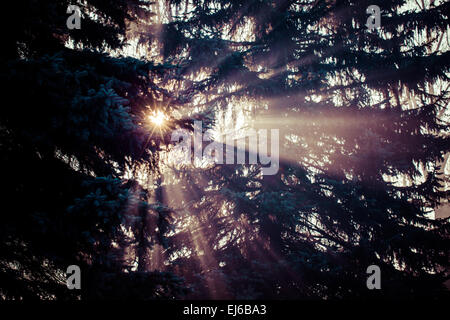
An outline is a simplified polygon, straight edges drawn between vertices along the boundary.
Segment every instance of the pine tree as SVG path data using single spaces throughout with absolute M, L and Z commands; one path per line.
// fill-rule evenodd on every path
M 148 192 L 134 180 L 123 178 L 136 167 L 145 163 L 153 171 L 155 157 L 160 147 L 165 144 L 164 138 L 152 134 L 147 119 L 152 110 L 163 107 L 158 104 L 165 92 L 158 85 L 163 75 L 169 73 L 170 66 L 119 55 L 126 48 L 129 26 L 151 20 L 152 16 L 150 5 L 136 0 L 106 1 L 84 1 L 78 4 L 83 14 L 80 29 L 69 30 L 66 25 L 68 1 L 15 1 L 4 3 L 2 9 L 12 19 L 2 19 L 2 30 L 9 30 L 3 40 L 1 82 L 4 105 L 0 117 L 1 151 L 0 161 L 3 171 L 0 270 L 0 299 L 138 299 L 173 298 L 182 295 L 185 290 L 180 278 L 170 273 L 143 268 L 146 251 L 163 238 L 155 229 L 158 225 L 162 231 L 166 223 L 166 213 L 158 210 L 158 206 L 149 202 Z M 65 269 L 72 263 L 81 267 L 82 291 L 67 290 Z
M 79 2 L 83 15 L 81 30 L 65 28 L 69 1 L 9 2 L 5 5 L 12 21 L 2 20 L 2 29 L 11 31 L 5 36 L 0 79 L 8 105 L 2 109 L 0 119 L 1 163 L 4 173 L 2 193 L 6 209 L 1 223 L 0 294 L 2 299 L 76 299 L 80 293 L 66 289 L 64 272 L 67 265 L 78 264 L 82 271 L 81 299 L 147 299 L 183 297 L 190 286 L 188 297 L 253 299 L 442 297 L 446 294 L 443 284 L 448 278 L 449 219 L 433 220 L 429 215 L 448 198 L 447 177 L 442 168 L 449 154 L 448 129 L 449 86 L 448 1 L 353 1 L 343 0 L 267 1 L 178 0 L 149 2 L 134 0 Z M 194 120 L 203 120 L 204 129 L 213 128 L 219 135 L 243 123 L 258 129 L 280 129 L 280 166 L 276 175 L 261 175 L 261 165 L 220 165 L 184 166 L 177 162 L 169 132 L 176 128 L 192 130 Z M 372 264 L 381 268 L 382 290 L 368 290 L 366 268 Z M 366 27 L 368 5 L 378 5 L 382 11 L 380 29 L 370 30 Z M 171 116 L 163 129 L 148 123 L 148 115 L 158 111 Z M 130 49 L 143 53 L 144 57 L 125 56 Z
M 430 220 L 430 212 L 449 196 L 443 185 L 440 163 L 449 151 L 448 121 L 438 115 L 448 111 L 449 95 L 448 86 L 449 56 L 448 47 L 440 45 L 448 30 L 449 3 L 436 1 L 418 7 L 411 1 L 217 1 L 191 1 L 184 11 L 181 2 L 171 1 L 176 10 L 185 12 L 164 27 L 168 32 L 164 48 L 167 57 L 184 59 L 186 66 L 183 73 L 186 87 L 203 89 L 201 100 L 204 107 L 220 111 L 231 105 L 250 103 L 257 128 L 280 128 L 280 169 L 277 175 L 261 177 L 258 167 L 221 165 L 205 170 L 189 170 L 179 173 L 177 185 L 167 186 L 187 195 L 180 212 L 179 232 L 173 236 L 171 250 L 176 257 L 173 269 L 185 275 L 199 297 L 268 298 L 350 298 L 371 296 L 392 297 L 438 296 L 445 293 L 443 283 L 448 277 L 448 220 Z M 371 291 L 366 288 L 367 267 L 374 264 L 382 269 L 383 291 Z M 366 7 L 377 4 L 382 10 L 381 28 L 373 31 L 368 30 Z M 201 79 L 194 77 L 201 72 Z

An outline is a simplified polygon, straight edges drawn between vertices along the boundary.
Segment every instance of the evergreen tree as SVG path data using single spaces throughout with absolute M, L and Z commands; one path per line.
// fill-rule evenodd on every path
M 191 1 L 184 13 L 165 27 L 170 33 L 164 48 L 167 55 L 181 56 L 187 61 L 185 70 L 186 82 L 192 87 L 202 87 L 203 106 L 220 111 L 230 105 L 250 104 L 256 128 L 279 128 L 281 165 L 277 175 L 261 177 L 258 167 L 221 165 L 205 170 L 190 170 L 178 173 L 180 181 L 167 188 L 176 188 L 185 195 L 180 212 L 179 232 L 172 237 L 173 269 L 185 275 L 200 297 L 263 298 L 350 298 L 370 296 L 395 297 L 439 296 L 445 292 L 443 283 L 448 277 L 448 220 L 432 220 L 428 214 L 449 196 L 443 188 L 445 175 L 438 174 L 442 160 L 449 151 L 448 122 L 443 114 L 448 111 L 449 97 L 448 85 L 449 57 L 448 46 L 442 45 L 448 30 L 449 3 L 436 1 L 418 6 L 412 1 L 238 1 L 212 1 Z M 377 264 L 382 271 L 382 291 L 369 291 L 366 286 L 366 267 Z M 374 4 L 382 8 L 381 27 L 373 31 L 368 30 L 366 8 Z M 173 1 L 174 10 L 183 10 L 181 2 Z M 200 80 L 193 76 L 202 73 Z M 402 177 L 404 183 L 395 182 Z
M 0 117 L 1 150 L 0 165 L 3 169 L 1 241 L 0 260 L 0 299 L 129 299 L 173 298 L 184 294 L 184 287 L 177 276 L 161 271 L 150 272 L 145 267 L 145 252 L 163 238 L 155 229 L 164 230 L 167 213 L 157 210 L 160 206 L 150 203 L 147 191 L 135 181 L 123 177 L 137 166 L 144 163 L 152 170 L 159 147 L 165 143 L 163 138 L 152 134 L 147 118 L 152 110 L 164 108 L 158 104 L 165 92 L 157 84 L 171 66 L 121 56 L 120 52 L 126 47 L 129 26 L 140 21 L 151 21 L 152 14 L 148 3 L 135 0 L 107 1 L 84 1 L 78 4 L 82 12 L 81 29 L 70 30 L 66 27 L 67 9 L 71 1 L 9 1 L 1 7 L 11 19 L 2 19 L 2 30 L 9 30 L 3 40 L 1 78 L 4 105 Z M 74 264 L 81 267 L 82 291 L 67 290 L 65 268 Z
M 443 284 L 448 278 L 449 219 L 431 219 L 432 211 L 449 197 L 444 166 L 449 153 L 448 130 L 449 79 L 448 22 L 449 2 L 439 1 L 257 0 L 240 1 L 204 0 L 150 2 L 135 0 L 105 1 L 90 0 L 78 3 L 83 13 L 80 31 L 66 29 L 68 1 L 8 2 L 6 10 L 13 19 L 1 21 L 3 29 L 11 30 L 5 37 L 0 78 L 8 105 L 2 108 L 0 120 L 1 165 L 4 170 L 2 193 L 5 205 L 0 234 L 0 298 L 5 299 L 76 299 L 80 293 L 66 289 L 64 272 L 68 265 L 78 264 L 82 271 L 81 299 L 147 299 L 184 297 L 250 299 L 442 297 L 447 294 Z M 280 165 L 276 175 L 261 175 L 261 165 L 179 165 L 170 135 L 175 128 L 193 129 L 193 120 L 203 120 L 204 130 L 212 127 L 219 136 L 234 128 L 237 135 L 245 135 L 245 125 L 260 129 L 279 129 Z M 366 268 L 373 264 L 381 268 L 382 290 L 368 290 Z M 366 27 L 368 6 L 377 5 L 382 9 L 380 29 L 370 30 Z M 164 125 L 148 122 L 148 116 L 160 112 L 171 118 Z M 146 54 L 141 59 L 125 55 L 131 48 Z M 225 153 L 238 150 L 224 146 Z

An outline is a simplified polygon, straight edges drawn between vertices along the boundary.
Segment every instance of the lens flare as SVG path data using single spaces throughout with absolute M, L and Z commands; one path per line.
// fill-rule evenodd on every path
M 149 120 L 156 126 L 160 127 L 164 125 L 164 124 L 167 119 L 166 115 L 162 112 L 160 111 L 155 112 L 149 116 Z

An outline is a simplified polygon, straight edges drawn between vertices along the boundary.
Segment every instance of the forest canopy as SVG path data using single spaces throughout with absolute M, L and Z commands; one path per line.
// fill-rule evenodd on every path
M 297 0 L 200 0 L 81 0 L 22 0 L 3 3 L 6 18 L 0 22 L 5 33 L 1 52 L 0 166 L 2 170 L 2 220 L 0 224 L 0 300 L 221 299 L 349 299 L 373 297 L 389 299 L 448 296 L 449 262 L 449 138 L 450 65 L 449 22 L 450 2 L 442 0 Z M 82 271 L 81 290 L 69 290 L 66 285 L 66 268 L 76 264 Z M 382 277 L 382 290 L 368 290 L 366 269 L 373 264 L 379 267 Z M 77 6 L 81 12 L 79 28 L 68 28 L 68 6 Z M 367 8 L 373 4 L 381 9 L 378 28 L 369 28 Z M 200 156 L 209 152 L 209 162 Z

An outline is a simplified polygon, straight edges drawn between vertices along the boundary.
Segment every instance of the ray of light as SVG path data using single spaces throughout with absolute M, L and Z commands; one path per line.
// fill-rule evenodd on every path
M 196 216 L 194 212 L 189 212 L 188 215 L 187 220 L 182 227 L 189 238 L 188 241 L 192 243 L 195 251 L 194 254 L 204 274 L 209 290 L 210 297 L 213 299 L 223 297 L 225 293 L 225 285 L 218 279 L 218 275 L 210 275 L 209 272 L 218 268 L 220 263 L 215 259 L 212 248 L 203 231 L 204 226 L 200 220 L 200 217 Z M 202 197 L 195 190 L 190 199 L 187 195 L 186 190 L 181 190 L 179 184 L 164 185 L 163 190 L 167 198 L 172 200 L 173 203 L 185 204 L 192 200 L 197 200 Z M 186 219 L 186 214 L 182 218 Z

